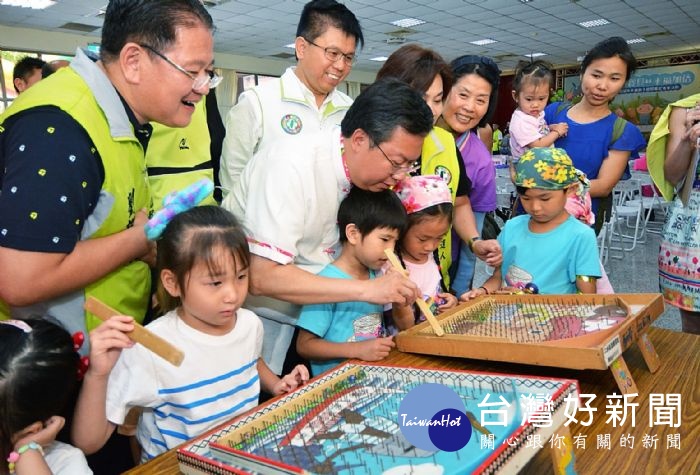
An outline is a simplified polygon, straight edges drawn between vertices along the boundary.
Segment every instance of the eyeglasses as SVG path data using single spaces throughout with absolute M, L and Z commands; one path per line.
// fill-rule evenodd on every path
M 221 82 L 223 78 L 212 71 L 204 70 L 204 75 L 196 75 L 188 71 L 149 45 L 145 44 L 139 44 L 140 47 L 147 49 L 165 61 L 173 67 L 193 80 L 192 90 L 201 90 L 205 85 L 210 89 L 217 87 Z
M 329 60 L 334 63 L 338 61 L 342 57 L 346 65 L 351 66 L 353 65 L 356 59 L 355 54 L 346 54 L 336 48 L 330 47 L 323 47 L 306 38 L 303 39 L 314 46 L 323 50 L 325 57 Z
M 386 159 L 392 166 L 392 175 L 402 175 L 409 174 L 416 170 L 417 166 L 415 165 L 415 161 L 410 162 L 404 165 L 400 165 L 388 157 L 379 144 L 375 144 L 378 149 L 379 149 Z

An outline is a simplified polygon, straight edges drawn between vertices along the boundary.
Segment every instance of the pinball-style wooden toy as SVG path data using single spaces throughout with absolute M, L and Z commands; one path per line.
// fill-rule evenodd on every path
M 637 389 L 622 355 L 624 351 L 636 342 L 639 346 L 649 370 L 653 373 L 659 368 L 659 359 L 646 333 L 649 326 L 665 310 L 661 294 L 571 295 L 529 295 L 520 294 L 483 296 L 460 305 L 436 317 L 445 335 L 437 336 L 430 325 L 424 322 L 399 334 L 395 339 L 399 351 L 578 369 L 606 369 L 610 368 L 623 394 L 636 393 Z
M 177 453 L 180 469 L 185 474 L 281 473 L 358 474 L 442 473 L 447 474 L 494 473 L 516 473 L 536 454 L 539 447 L 530 445 L 531 440 L 539 440 L 545 448 L 554 434 L 562 434 L 563 445 L 558 446 L 556 464 L 572 463 L 571 438 L 566 442 L 565 414 L 568 398 L 578 402 L 578 384 L 573 380 L 419 368 L 362 363 L 352 361 L 321 375 L 285 397 L 268 402 L 184 446 Z M 473 429 L 469 442 L 459 451 L 424 450 L 413 445 L 400 432 L 399 404 L 410 390 L 423 383 L 439 383 L 452 389 L 462 400 Z M 550 425 L 533 422 L 532 413 L 521 401 L 529 397 L 548 402 L 538 406 L 551 420 Z M 500 419 L 484 406 L 485 397 L 490 404 L 495 401 L 507 408 L 507 416 Z M 482 435 L 493 440 L 491 447 L 483 445 Z

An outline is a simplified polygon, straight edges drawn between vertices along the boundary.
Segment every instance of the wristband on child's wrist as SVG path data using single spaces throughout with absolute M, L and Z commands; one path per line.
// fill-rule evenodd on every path
M 489 295 L 490 293 L 488 289 L 484 286 L 480 286 L 479 289 L 482 289 L 484 291 L 485 295 Z
M 37 443 L 32 441 L 18 448 L 17 450 L 10 453 L 7 459 L 8 465 L 8 470 L 11 475 L 15 473 L 15 467 L 20 458 L 20 456 L 29 450 L 37 450 L 43 457 L 44 452 L 41 446 Z

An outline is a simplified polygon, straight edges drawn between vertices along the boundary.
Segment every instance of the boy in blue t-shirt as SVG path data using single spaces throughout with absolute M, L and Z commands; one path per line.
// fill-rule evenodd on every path
M 601 276 L 597 243 L 594 230 L 567 213 L 565 208 L 568 196 L 577 191 L 581 177 L 565 150 L 556 148 L 533 148 L 524 153 L 514 167 L 514 181 L 523 207 L 527 213 L 508 220 L 497 238 L 503 250 L 503 262 L 483 285 L 462 295 L 461 299 L 465 300 L 506 288 L 507 290 L 546 294 L 596 293 L 596 279 Z
M 334 367 L 344 359 L 355 358 L 365 361 L 378 361 L 387 356 L 394 345 L 393 338 L 384 334 L 383 306 L 359 301 L 305 305 L 302 309 L 297 325 L 299 329 L 296 347 L 299 355 L 311 361 L 311 369 L 314 376 Z M 341 202 L 338 213 L 339 238 L 342 248 L 339 258 L 320 271 L 320 276 L 343 279 L 374 279 L 377 272 L 387 263 L 386 249 L 393 249 L 407 222 L 406 212 L 400 200 L 392 190 L 372 192 L 353 187 L 346 198 Z

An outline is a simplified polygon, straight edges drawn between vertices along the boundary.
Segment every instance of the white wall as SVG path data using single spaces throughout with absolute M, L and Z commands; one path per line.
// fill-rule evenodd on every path
M 99 42 L 100 38 L 96 36 L 80 35 L 61 32 L 56 32 L 25 28 L 17 28 L 0 25 L 0 49 L 27 51 L 38 51 L 58 54 L 73 55 L 77 47 L 83 47 L 92 42 Z M 252 73 L 280 76 L 287 67 L 294 64 L 294 60 L 264 59 L 215 52 L 215 63 L 217 67 Z M 346 81 L 370 84 L 374 81 L 376 73 L 367 71 L 353 70 Z

